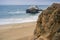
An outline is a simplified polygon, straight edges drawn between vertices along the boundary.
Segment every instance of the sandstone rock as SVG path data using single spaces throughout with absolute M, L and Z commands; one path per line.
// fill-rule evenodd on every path
M 41 13 L 38 18 L 35 30 L 34 31 L 34 40 L 59 40 L 60 38 L 60 4 L 58 3 L 53 3 L 53 4 Z M 57 33 L 58 34 L 56 34 L 56 33 Z M 57 38 L 56 36 L 57 35 Z

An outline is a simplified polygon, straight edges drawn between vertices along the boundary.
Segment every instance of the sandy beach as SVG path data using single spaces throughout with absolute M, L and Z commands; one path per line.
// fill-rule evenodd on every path
M 35 26 L 36 22 L 29 22 L 27 23 L 23 23 L 11 24 L 4 25 L 0 25 L 0 40 L 29 40 L 30 38 L 31 36 L 32 38 L 33 32 L 34 31 L 36 24 Z

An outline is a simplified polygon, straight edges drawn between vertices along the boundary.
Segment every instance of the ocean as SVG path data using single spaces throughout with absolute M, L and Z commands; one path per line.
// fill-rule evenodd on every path
M 41 12 L 36 14 L 28 14 L 26 13 L 26 9 L 30 7 L 30 5 L 0 5 L 0 25 L 9 24 L 17 23 L 21 23 L 28 22 L 37 21 L 38 17 Z M 36 5 L 40 8 L 38 9 L 43 9 L 43 10 L 47 8 L 49 6 L 47 5 Z

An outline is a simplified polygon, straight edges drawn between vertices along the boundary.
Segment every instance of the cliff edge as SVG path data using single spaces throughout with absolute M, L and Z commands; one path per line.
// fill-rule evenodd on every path
M 60 40 L 60 3 L 53 3 L 52 5 L 45 10 L 43 11 L 42 12 L 39 16 L 37 22 L 36 27 L 34 31 L 34 40 Z

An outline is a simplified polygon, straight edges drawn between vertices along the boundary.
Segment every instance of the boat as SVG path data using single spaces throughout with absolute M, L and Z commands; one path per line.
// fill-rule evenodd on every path
M 38 13 L 40 12 L 38 11 L 43 11 L 39 9 L 37 5 L 34 6 L 34 5 L 30 6 L 26 11 L 26 13 L 35 13 L 33 14 Z

